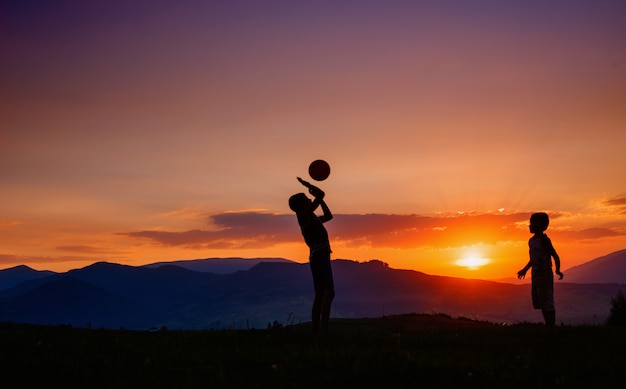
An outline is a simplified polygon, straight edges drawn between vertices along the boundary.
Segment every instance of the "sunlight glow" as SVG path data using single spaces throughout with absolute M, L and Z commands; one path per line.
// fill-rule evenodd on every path
M 476 270 L 481 267 L 491 262 L 487 259 L 479 256 L 470 255 L 456 261 L 455 260 L 455 265 L 468 268 L 470 270 Z

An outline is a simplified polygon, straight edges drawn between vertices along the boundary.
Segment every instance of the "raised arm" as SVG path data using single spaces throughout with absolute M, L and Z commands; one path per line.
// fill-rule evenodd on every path
M 318 217 L 319 220 L 323 223 L 327 222 L 333 218 L 333 216 L 329 208 L 325 202 L 326 201 L 320 200 L 320 205 L 323 211 L 323 215 Z
M 328 206 L 324 201 L 325 193 L 319 188 L 304 180 L 297 176 L 298 181 L 303 185 L 309 189 L 309 193 L 314 196 L 314 200 L 311 204 L 311 211 L 314 211 L 319 206 L 321 206 L 324 215 L 317 217 L 323 223 L 332 220 L 333 216 Z

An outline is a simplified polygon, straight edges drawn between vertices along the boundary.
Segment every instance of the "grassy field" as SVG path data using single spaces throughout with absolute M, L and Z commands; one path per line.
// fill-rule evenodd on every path
M 370 387 L 409 388 L 447 387 L 514 388 L 565 387 L 603 388 L 621 386 L 626 380 L 625 354 L 626 346 L 626 328 L 604 327 L 558 327 L 552 334 L 540 325 L 501 326 L 467 320 L 452 319 L 444 315 L 404 315 L 373 319 L 332 320 L 332 335 L 322 338 L 313 337 L 307 324 L 269 330 L 229 331 L 165 331 L 152 332 L 73 328 L 65 326 L 37 326 L 0 323 L 0 367 L 3 381 L 19 383 L 15 387 L 53 384 L 66 387 L 104 388 L 145 387 L 187 388 L 194 387 L 219 388 L 251 388 Z

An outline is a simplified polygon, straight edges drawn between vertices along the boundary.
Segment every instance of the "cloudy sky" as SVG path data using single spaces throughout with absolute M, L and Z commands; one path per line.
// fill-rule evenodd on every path
M 336 219 L 327 223 L 335 258 L 385 260 L 391 267 L 420 270 L 432 274 L 485 278 L 511 277 L 527 262 L 528 216 L 537 210 L 552 215 L 548 233 L 561 256 L 564 269 L 626 247 L 626 5 L 622 0 L 520 1 L 340 1 L 142 1 L 2 1 L 0 21 L 0 269 L 25 264 L 36 269 L 67 270 L 103 260 L 133 265 L 159 261 L 213 257 L 282 257 L 305 263 L 308 253 L 286 199 L 302 189 L 295 177 L 307 177 L 308 163 L 321 158 L 331 163 L 331 176 L 321 184 Z

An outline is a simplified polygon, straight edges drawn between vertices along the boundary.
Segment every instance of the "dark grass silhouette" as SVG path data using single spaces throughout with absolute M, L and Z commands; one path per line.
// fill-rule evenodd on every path
M 497 387 L 522 388 L 562 386 L 567 387 L 615 387 L 626 379 L 623 363 L 623 347 L 626 342 L 626 331 L 621 327 L 585 326 L 569 327 L 557 326 L 546 347 L 547 331 L 543 325 L 533 324 L 502 326 L 465 319 L 454 319 L 446 315 L 422 315 L 411 314 L 367 319 L 333 319 L 331 325 L 332 332 L 326 339 L 311 336 L 311 322 L 269 330 L 163 331 L 159 332 L 86 329 L 9 324 L 0 324 L 0 362 L 4 380 L 24 386 L 63 384 L 70 387 L 144 387 L 281 388 L 326 386 L 331 387 L 447 387 Z
M 610 314 L 606 324 L 616 326 L 626 326 L 626 298 L 621 290 L 619 290 L 616 296 L 611 299 L 611 305 Z

